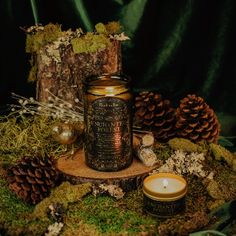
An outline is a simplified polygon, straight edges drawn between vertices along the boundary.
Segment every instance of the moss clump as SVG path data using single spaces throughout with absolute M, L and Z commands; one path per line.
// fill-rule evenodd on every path
M 169 145 L 163 143 L 159 143 L 158 142 L 154 143 L 154 151 L 157 156 L 159 160 L 166 160 L 173 154 L 173 150 L 171 149 Z
M 208 209 L 207 207 L 207 203 L 211 198 L 208 194 L 208 193 L 205 186 L 204 185 L 202 179 L 199 178 L 195 176 L 189 176 L 185 179 L 187 179 L 188 185 L 188 192 L 186 196 L 186 213 L 194 213 L 198 211 L 205 211 L 205 213 Z
M 3 231 L 7 235 L 23 235 L 28 236 L 33 235 L 37 236 L 38 235 L 42 235 L 46 230 L 48 225 L 40 220 L 35 221 L 31 221 L 30 215 L 33 210 L 33 207 L 25 204 L 14 195 L 9 189 L 5 180 L 0 177 L 0 236 Z
M 120 33 L 121 27 L 120 23 L 118 22 L 112 21 L 114 22 L 110 22 L 104 25 L 103 23 L 99 23 L 95 25 L 96 32 L 100 34 L 104 34 L 107 35 Z
M 72 219 L 77 219 L 78 222 L 82 221 L 87 223 L 87 224 L 96 226 L 98 232 L 103 235 L 110 234 L 117 235 L 115 234 L 121 235 L 125 234 L 132 235 L 138 235 L 139 232 L 144 232 L 148 233 L 153 227 L 156 223 L 155 219 L 149 216 L 140 214 L 133 210 L 128 209 L 124 209 L 120 207 L 124 201 L 122 200 L 117 201 L 110 197 L 104 196 L 96 197 L 89 195 L 83 199 L 83 201 L 70 205 L 66 216 L 69 222 Z
M 236 197 L 236 184 L 235 186 L 236 181 L 236 177 L 235 173 L 231 168 L 226 165 L 221 165 L 223 164 L 218 161 L 214 160 L 212 160 L 210 164 L 211 167 L 214 172 L 214 177 L 212 180 L 205 182 L 205 188 L 207 192 L 209 197 L 210 197 L 208 205 L 209 209 L 214 209 L 217 205 L 217 203 L 234 200 Z
M 110 46 L 111 45 L 111 41 L 109 37 L 109 35 L 116 34 L 114 33 L 119 33 L 121 27 L 119 23 L 117 22 L 110 22 L 107 24 L 99 23 L 95 25 L 95 32 L 89 32 L 77 38 L 73 38 L 71 41 L 74 53 L 92 53 Z
M 236 180 L 235 176 L 230 176 L 226 179 L 223 179 L 223 182 L 221 178 L 216 178 L 216 180 L 211 180 L 207 187 L 208 194 L 214 199 L 219 200 L 229 201 L 235 199 L 236 195 L 236 188 L 235 184 Z
M 11 222 L 15 225 L 23 225 L 24 221 L 25 220 L 20 219 L 20 216 L 31 211 L 33 207 L 28 206 L 18 199 L 15 196 L 9 189 L 6 182 L 1 178 L 0 179 L 0 194 L 1 198 L 0 205 L 0 213 L 1 211 L 0 218 L 0 224 L 3 225 L 7 225 Z
M 31 33 L 27 34 L 26 41 L 26 49 L 25 49 L 27 53 L 36 53 L 45 45 L 54 41 L 59 37 L 63 35 L 63 33 L 61 29 L 61 26 L 62 25 L 49 23 L 43 27 L 43 31 L 42 29 L 37 30 L 36 31 L 35 33 Z M 36 28 L 37 29 L 37 25 Z
M 105 235 L 98 232 L 98 231 L 94 225 L 84 223 L 84 222 L 76 218 L 70 218 L 66 217 L 65 220 L 66 218 L 65 222 L 66 222 L 64 227 L 63 230 L 60 235 L 63 236 L 91 236 L 89 235 L 96 236 L 100 236 Z
M 61 29 L 61 25 L 49 23 L 43 27 L 41 26 L 33 26 L 33 30 L 32 32 L 28 32 L 26 36 L 26 44 L 25 49 L 26 53 L 31 53 L 31 62 L 30 62 L 32 67 L 30 71 L 28 76 L 28 80 L 29 82 L 33 82 L 37 80 L 37 67 L 34 60 L 35 56 L 40 50 L 42 47 L 56 40 L 65 34 Z
M 220 145 L 215 144 L 211 143 L 210 145 L 210 149 L 212 152 L 212 153 L 216 160 L 220 161 L 222 160 L 226 162 L 235 172 L 236 170 L 236 158 L 234 154 L 229 151 L 225 148 Z
M 51 119 L 47 117 L 39 116 L 31 116 L 21 115 L 17 117 L 13 115 L 8 117 L 4 117 L 0 118 L 0 134 L 1 132 L 0 141 L 0 161 L 7 162 L 15 162 L 25 156 L 31 156 L 37 155 L 44 156 L 53 155 L 51 156 L 59 155 L 64 153 L 65 146 L 59 144 L 51 137 L 51 131 L 54 124 L 59 121 Z
M 34 82 L 36 80 L 37 72 L 37 66 L 35 65 L 33 65 L 30 70 L 29 73 L 28 78 L 28 82 Z
M 225 200 L 219 199 L 218 200 L 210 201 L 208 202 L 208 206 L 207 204 L 209 210 L 212 211 L 222 206 L 225 202 Z
M 71 42 L 73 49 L 74 53 L 86 53 L 95 52 L 100 49 L 104 49 L 109 46 L 111 45 L 110 39 L 108 38 L 103 34 L 99 34 L 97 35 L 90 32 L 87 33 L 87 34 L 78 38 L 75 38 L 71 40 Z
M 177 217 L 168 219 L 162 224 L 158 227 L 158 231 L 159 235 L 163 236 L 168 235 L 176 235 L 187 236 L 191 233 L 204 227 L 207 226 L 210 221 L 210 217 L 206 214 L 206 212 L 199 211 L 195 212 L 197 213 L 180 215 Z
M 47 219 L 47 210 L 50 204 L 54 203 L 58 203 L 63 204 L 64 209 L 67 209 L 69 203 L 72 203 L 77 201 L 87 194 L 91 191 L 91 186 L 93 186 L 89 183 L 86 183 L 77 185 L 73 185 L 68 182 L 63 182 L 60 186 L 56 188 L 51 192 L 50 196 L 41 201 L 39 204 L 37 204 L 32 215 L 33 217 L 34 218 Z
M 123 208 L 126 209 L 132 210 L 140 214 L 143 214 L 143 193 L 142 188 L 139 188 L 139 189 L 128 192 L 125 196 L 121 202 L 122 202 L 121 207 L 125 207 Z
M 198 152 L 199 150 L 199 146 L 196 144 L 195 144 L 189 140 L 188 139 L 180 138 L 174 138 L 170 140 L 169 139 L 168 143 L 170 147 L 174 150 L 183 150 L 185 152 Z

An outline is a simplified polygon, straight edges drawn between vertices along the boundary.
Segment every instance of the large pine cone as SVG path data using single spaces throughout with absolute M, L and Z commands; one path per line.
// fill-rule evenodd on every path
M 8 179 L 10 189 L 15 192 L 18 197 L 24 201 L 30 204 L 36 204 L 44 198 L 48 196 L 50 192 L 51 188 L 53 188 L 57 183 L 59 179 L 59 173 L 55 168 L 53 164 L 53 160 L 48 157 L 43 158 L 41 157 L 36 157 L 32 158 L 23 158 L 17 165 L 13 166 L 8 169 L 8 175 L 7 179 Z
M 213 110 L 205 103 L 204 99 L 193 94 L 194 95 L 188 95 L 180 101 L 180 104 L 176 111 L 176 115 L 177 121 L 176 123 L 177 133 L 178 136 L 184 138 L 189 139 L 194 142 L 198 142 L 204 140 L 216 143 L 218 139 L 220 126 L 217 118 Z
M 135 104 L 134 111 L 135 109 L 134 125 L 138 126 L 146 130 L 152 131 L 156 139 L 157 140 L 163 142 L 167 141 L 172 138 L 175 134 L 175 109 L 171 107 L 170 100 L 164 100 L 160 94 L 156 92 L 151 92 L 145 91 L 139 93 L 135 98 Z

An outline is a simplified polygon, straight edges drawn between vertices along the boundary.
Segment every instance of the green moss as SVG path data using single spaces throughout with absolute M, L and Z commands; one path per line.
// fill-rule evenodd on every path
M 224 161 L 235 171 L 236 171 L 236 159 L 235 155 L 225 148 L 220 145 L 214 144 L 212 143 L 208 146 L 210 146 L 210 150 L 211 150 L 213 155 L 215 159 L 219 161 L 223 160 Z
M 27 81 L 28 79 L 28 82 L 33 82 L 37 80 L 37 66 L 35 65 L 33 65 L 30 70 L 28 77 Z
M 193 176 L 191 175 L 186 178 L 188 185 L 188 192 L 186 196 L 186 213 L 193 213 L 199 211 L 207 211 L 207 202 L 212 199 L 211 198 L 208 194 L 206 188 L 201 179 L 195 176 Z
M 95 25 L 96 32 L 100 34 L 106 34 L 104 35 L 108 34 L 106 27 L 103 23 L 99 23 Z
M 123 198 L 121 202 L 122 202 L 121 207 L 123 206 L 126 209 L 132 210 L 140 214 L 143 214 L 143 193 L 142 188 L 139 188 L 139 189 L 131 191 L 127 193 L 126 194 L 125 198 Z
M 103 34 L 94 34 L 90 32 L 87 33 L 87 34 L 78 38 L 75 38 L 71 40 L 71 42 L 73 49 L 74 53 L 86 53 L 95 52 L 100 49 L 104 49 L 110 45 L 111 45 L 110 39 L 105 35 Z
M 59 24 L 54 24 L 50 23 L 46 25 L 45 25 L 43 30 L 36 31 L 35 33 L 27 34 L 26 41 L 26 49 L 25 49 L 27 53 L 36 53 L 44 46 L 49 43 L 54 41 L 55 40 L 59 37 L 63 35 L 63 33 Z
M 110 197 L 106 196 L 95 197 L 90 195 L 86 197 L 85 196 L 84 200 L 76 204 L 69 206 L 67 214 L 67 219 L 76 219 L 79 221 L 83 221 L 91 225 L 95 225 L 100 233 L 102 233 L 102 235 L 111 233 L 128 234 L 134 234 L 140 232 L 146 231 L 146 232 L 150 231 L 157 222 L 155 219 L 149 216 L 139 213 L 132 209 L 128 209 L 121 207 L 125 204 L 125 200 L 121 199 L 122 200 L 117 201 Z
M 45 156 L 49 155 L 54 156 L 64 153 L 65 147 L 57 142 L 52 138 L 51 133 L 52 127 L 59 121 L 40 116 L 32 116 L 22 115 L 17 117 L 13 115 L 7 117 L 0 117 L 0 134 L 1 132 L 0 141 L 0 161 L 11 163 L 15 162 L 20 159 L 24 156 L 32 156 L 36 155 Z
M 77 218 L 67 217 L 65 217 L 65 225 L 61 234 L 59 235 L 64 236 L 90 236 L 88 235 L 96 236 L 101 236 L 104 235 L 100 233 L 94 225 L 88 224 L 85 223 Z
M 31 221 L 30 215 L 33 210 L 33 207 L 25 204 L 14 195 L 9 189 L 7 185 L 6 181 L 0 178 L 0 233 L 2 229 L 2 231 L 6 233 L 6 235 L 26 235 L 24 236 L 31 235 L 42 235 L 42 233 L 46 231 L 48 225 L 40 220 L 36 221 Z
M 115 34 L 120 33 L 121 27 L 120 23 L 118 22 L 112 21 L 114 22 L 109 22 L 108 24 L 104 25 L 103 23 L 99 23 L 95 25 L 95 29 L 97 33 L 102 34 L 108 35 L 111 34 Z
M 50 196 L 44 199 L 39 203 L 36 206 L 32 215 L 33 217 L 34 218 L 47 219 L 47 210 L 49 206 L 53 203 L 59 203 L 63 204 L 64 208 L 67 209 L 69 203 L 71 203 L 75 202 L 79 200 L 84 196 L 91 191 L 91 185 L 90 183 L 86 183 L 77 185 L 73 185 L 68 182 L 63 182 L 61 185 L 56 188 L 51 192 Z
M 157 141 L 154 145 L 154 151 L 158 158 L 158 159 L 162 160 L 166 160 L 173 154 L 173 150 L 171 149 L 169 145 L 163 143 L 159 143 Z
M 182 150 L 186 152 L 195 152 L 199 151 L 199 146 L 196 144 L 195 144 L 189 140 L 182 138 L 174 138 L 170 140 L 169 139 L 168 143 L 171 148 L 175 150 Z
M 107 24 L 105 26 L 108 33 L 109 34 L 116 34 L 120 33 L 122 27 L 121 27 L 120 23 L 116 21 L 111 21 L 113 22 L 110 22 Z
M 109 35 L 119 33 L 121 28 L 119 22 L 110 22 L 107 24 L 99 23 L 95 25 L 95 32 L 88 32 L 84 35 L 78 38 L 73 38 L 71 41 L 74 53 L 78 54 L 81 53 L 92 53 L 110 46 L 111 45 L 111 41 L 109 37 Z

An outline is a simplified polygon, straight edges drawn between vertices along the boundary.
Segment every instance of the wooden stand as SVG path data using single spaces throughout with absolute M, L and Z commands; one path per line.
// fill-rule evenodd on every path
M 74 184 L 77 184 L 87 182 L 91 182 L 95 184 L 103 183 L 119 185 L 124 191 L 129 191 L 135 189 L 142 184 L 143 179 L 147 176 L 149 172 L 153 170 L 157 166 L 149 167 L 145 166 L 138 160 L 134 157 L 133 163 L 127 168 L 119 171 L 113 172 L 105 172 L 99 171 L 92 169 L 85 164 L 84 153 L 81 148 L 74 156 L 70 158 L 60 158 L 57 162 L 57 167 L 63 174 L 66 180 Z

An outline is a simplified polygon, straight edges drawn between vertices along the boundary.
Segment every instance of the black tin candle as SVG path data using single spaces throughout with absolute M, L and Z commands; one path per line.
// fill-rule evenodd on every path
M 132 94 L 129 85 L 130 80 L 127 77 L 118 75 L 104 75 L 87 78 L 84 82 L 84 110 L 85 132 L 85 140 L 84 144 L 85 154 L 85 161 L 88 166 L 99 171 L 117 171 L 128 167 L 132 161 L 132 116 L 131 112 L 132 106 Z
M 168 173 L 159 173 L 146 177 L 143 183 L 143 193 L 144 197 L 143 201 L 144 205 L 144 210 L 151 215 L 156 216 L 162 218 L 167 218 L 177 214 L 185 210 L 185 197 L 187 190 L 187 184 L 184 178 L 180 176 L 174 174 Z

